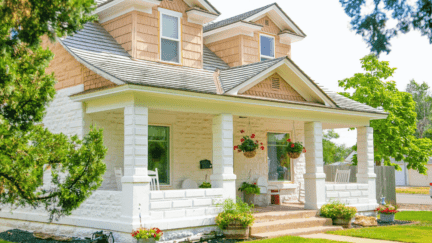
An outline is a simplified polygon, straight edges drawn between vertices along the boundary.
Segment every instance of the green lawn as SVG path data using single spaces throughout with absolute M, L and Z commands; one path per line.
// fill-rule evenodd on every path
M 401 188 L 396 188 L 396 193 L 413 194 L 422 194 L 429 195 L 429 193 L 430 187 L 405 187 Z
M 259 240 L 259 242 L 260 243 L 287 243 L 285 242 L 294 243 L 344 243 L 340 241 L 334 241 L 322 239 L 308 239 L 299 237 L 291 236 L 283 236 L 285 237 L 280 237 L 271 239 Z M 254 241 L 254 242 L 258 242 L 258 241 Z
M 432 212 L 414 212 L 407 211 L 396 214 L 396 219 L 400 220 L 417 221 L 422 222 L 418 225 L 400 226 L 395 226 L 381 227 L 369 228 L 353 229 L 341 231 L 329 232 L 327 233 L 338 235 L 357 237 L 364 238 L 377 239 L 393 241 L 409 242 L 418 243 L 428 243 L 432 242 Z

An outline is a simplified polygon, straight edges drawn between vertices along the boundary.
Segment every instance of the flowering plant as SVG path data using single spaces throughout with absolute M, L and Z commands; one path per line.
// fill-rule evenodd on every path
M 288 139 L 287 141 L 288 143 L 287 148 L 287 152 L 298 153 L 302 153 L 300 152 L 306 153 L 306 149 L 304 148 L 302 143 L 300 142 L 292 142 L 291 139 Z
M 158 242 L 163 234 L 163 232 L 158 228 L 154 228 L 150 229 L 144 228 L 139 228 L 138 230 L 134 231 L 131 233 L 132 237 L 136 238 L 137 239 L 147 239 L 154 238 Z
M 257 183 L 252 184 L 246 183 L 248 182 L 243 182 L 242 186 L 238 189 L 240 191 L 245 193 L 246 194 L 260 194 L 260 188 L 255 184 Z
M 241 144 L 236 146 L 234 146 L 234 150 L 236 150 L 239 152 L 250 152 L 254 151 L 260 147 L 262 151 L 264 148 L 263 143 L 261 143 L 257 140 L 253 140 L 256 136 L 257 135 L 253 134 L 249 137 L 250 136 L 242 136 L 244 137 L 240 140 L 241 142 Z M 244 133 L 244 129 L 239 132 Z M 261 148 L 260 146 L 261 144 Z
M 330 203 L 322 206 L 320 210 L 320 215 L 327 218 L 331 218 L 333 219 L 340 218 L 349 219 L 353 218 L 356 213 L 357 213 L 357 209 L 355 207 L 351 207 L 345 206 L 345 204 L 335 201 L 334 201 Z
M 379 206 L 375 211 L 381 214 L 395 214 L 399 212 L 398 210 L 397 212 L 398 207 L 396 206 L 394 206 L 390 204 L 386 204 L 386 205 Z
M 228 228 L 230 224 L 240 224 L 243 228 L 247 228 L 249 226 L 253 225 L 255 219 L 252 213 L 253 206 L 250 206 L 239 198 L 237 198 L 237 202 L 235 202 L 231 199 L 227 199 L 221 204 L 223 211 L 219 213 L 215 220 L 219 228 L 224 230 Z

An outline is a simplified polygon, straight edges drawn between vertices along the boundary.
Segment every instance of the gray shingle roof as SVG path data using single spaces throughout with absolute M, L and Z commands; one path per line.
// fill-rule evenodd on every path
M 203 68 L 206 70 L 214 71 L 217 69 L 223 70 L 226 69 L 230 68 L 228 64 L 227 64 L 220 58 L 208 48 L 205 46 L 204 45 L 203 54 Z

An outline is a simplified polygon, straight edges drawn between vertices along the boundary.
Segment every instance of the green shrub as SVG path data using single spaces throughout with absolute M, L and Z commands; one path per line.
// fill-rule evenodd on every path
M 339 218 L 350 219 L 354 217 L 357 212 L 357 210 L 355 207 L 351 207 L 345 206 L 346 205 L 336 201 L 334 201 L 330 203 L 322 206 L 320 210 L 320 215 L 327 218 L 332 218 L 333 220 L 337 218 Z
M 211 183 L 207 182 L 203 182 L 199 187 L 200 188 L 211 188 Z
M 246 183 L 248 182 L 243 182 L 242 186 L 241 186 L 238 190 L 245 193 L 246 194 L 260 194 L 260 188 L 255 184 L 257 183 L 252 184 Z
M 245 228 L 252 225 L 255 219 L 252 214 L 252 210 L 253 206 L 250 206 L 239 198 L 237 198 L 237 204 L 231 199 L 227 199 L 220 205 L 223 207 L 223 211 L 216 216 L 216 223 L 220 229 L 227 229 L 228 225 L 235 222 L 241 224 Z

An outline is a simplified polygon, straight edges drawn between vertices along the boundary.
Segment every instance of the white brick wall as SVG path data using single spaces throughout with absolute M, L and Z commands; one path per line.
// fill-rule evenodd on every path
M 338 201 L 347 205 L 348 206 L 355 206 L 359 212 L 371 211 L 375 209 L 377 205 L 371 204 L 369 202 L 369 188 L 368 184 L 355 184 L 352 183 L 348 184 L 325 184 L 326 190 L 326 203 L 330 203 L 332 201 Z

